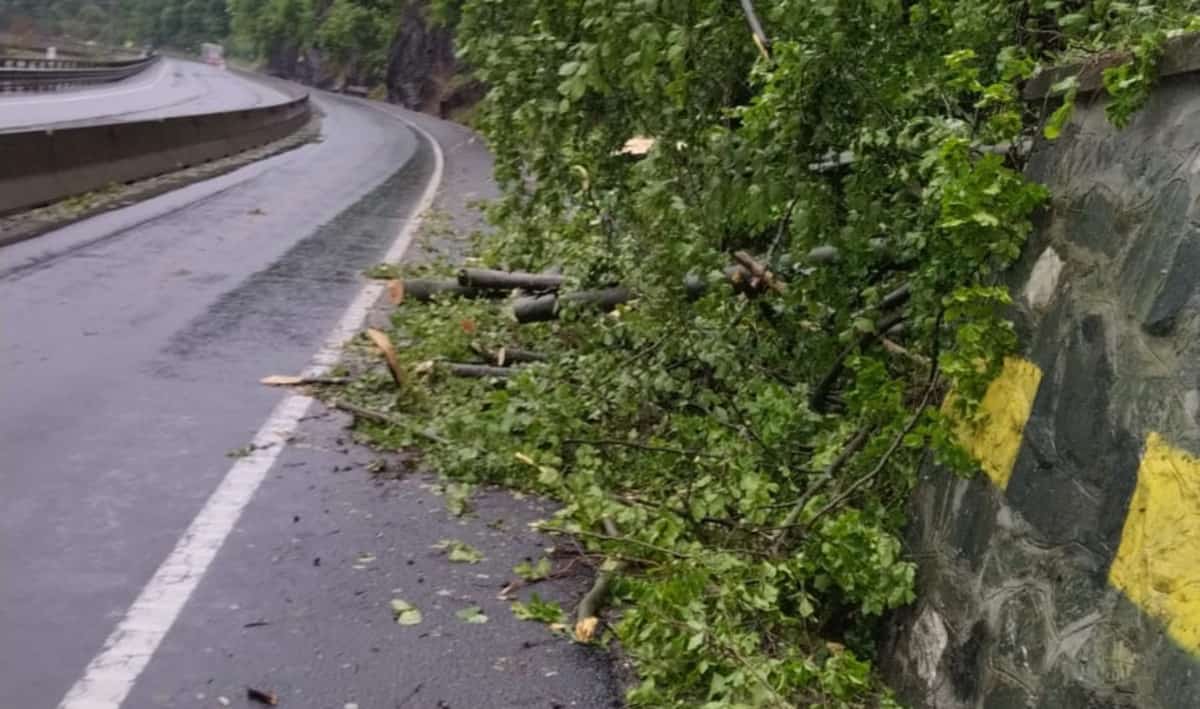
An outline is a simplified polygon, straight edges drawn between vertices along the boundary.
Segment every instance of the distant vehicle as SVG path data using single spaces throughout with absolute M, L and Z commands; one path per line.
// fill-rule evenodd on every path
M 222 68 L 225 68 L 224 49 L 222 45 L 213 43 L 203 43 L 201 46 L 201 55 L 204 62 L 208 64 Z

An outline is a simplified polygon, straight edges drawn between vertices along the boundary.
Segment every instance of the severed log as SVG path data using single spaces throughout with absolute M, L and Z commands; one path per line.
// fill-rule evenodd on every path
M 429 302 L 438 297 L 459 297 L 470 298 L 493 297 L 497 294 L 490 293 L 473 288 L 463 286 L 453 280 L 414 279 L 403 281 L 404 297 L 420 302 Z
M 561 287 L 565 279 L 561 274 L 541 274 L 522 272 L 509 272 L 496 270 L 464 268 L 458 273 L 458 281 L 461 286 L 489 290 L 498 290 L 507 291 L 518 289 L 535 292 L 556 291 Z
M 753 275 L 748 269 L 741 265 L 736 264 L 728 266 L 724 270 L 724 275 L 732 286 L 735 293 L 741 294 L 751 297 L 761 294 L 763 290 L 761 281 L 756 283 Z
M 540 296 L 522 298 L 515 301 L 513 305 L 513 314 L 519 323 L 525 323 L 551 321 L 557 319 L 559 310 L 558 297 L 552 294 Z
M 514 376 L 519 370 L 518 369 L 483 365 L 455 363 L 446 363 L 444 366 L 449 373 L 455 376 L 467 378 L 506 378 Z
M 911 287 L 908 283 L 904 283 L 884 296 L 881 300 L 878 307 L 881 310 L 887 310 L 905 303 L 911 298 Z
M 514 364 L 544 362 L 550 359 L 548 355 L 541 353 L 513 347 L 503 347 L 495 351 L 489 351 L 478 343 L 472 343 L 469 348 L 490 365 L 502 367 Z
M 824 245 L 813 248 L 809 251 L 806 259 L 812 263 L 821 264 L 836 262 L 840 259 L 840 250 L 833 246 L 829 245 Z
M 632 292 L 626 287 L 613 287 L 604 289 L 577 292 L 566 294 L 560 297 L 553 294 L 522 298 L 515 301 L 513 305 L 513 313 L 519 323 L 543 322 L 558 319 L 562 304 L 573 305 L 605 311 L 611 311 L 619 305 L 629 301 L 632 297 Z
M 708 283 L 704 277 L 693 272 L 687 274 L 684 279 L 684 289 L 686 298 L 690 302 L 695 302 L 704 296 L 708 289 Z
M 764 284 L 760 282 L 755 283 L 755 277 L 746 267 L 736 264 L 725 267 L 722 273 L 723 277 L 732 287 L 735 293 L 752 297 L 761 294 Z M 683 284 L 686 298 L 690 302 L 694 302 L 700 299 L 708 292 L 709 282 L 702 276 L 693 273 L 686 276 Z
M 767 288 L 779 293 L 785 292 L 786 288 L 765 265 L 761 263 L 745 251 L 736 251 L 733 256 L 737 263 L 750 272 L 753 277 L 751 284 L 756 287 L 760 284 L 765 284 Z

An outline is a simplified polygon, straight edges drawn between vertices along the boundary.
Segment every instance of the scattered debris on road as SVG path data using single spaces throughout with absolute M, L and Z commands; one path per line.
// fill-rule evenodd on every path
M 266 691 L 250 687 L 247 690 L 247 698 L 252 701 L 271 706 L 275 706 L 279 704 L 278 696 L 273 692 Z

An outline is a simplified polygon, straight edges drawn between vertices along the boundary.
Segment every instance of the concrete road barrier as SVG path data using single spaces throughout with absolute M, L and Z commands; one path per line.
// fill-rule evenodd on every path
M 53 130 L 44 129 L 0 134 L 0 215 L 22 211 L 111 186 L 142 180 L 229 156 L 273 142 L 299 130 L 311 117 L 311 104 L 307 95 L 287 103 L 250 109 L 180 117 Z

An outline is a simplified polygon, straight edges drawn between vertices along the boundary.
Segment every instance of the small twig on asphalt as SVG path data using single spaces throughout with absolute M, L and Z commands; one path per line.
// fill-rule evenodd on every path
M 358 418 L 376 423 L 412 431 L 432 442 L 444 445 L 450 445 L 450 441 L 426 430 L 413 430 L 402 421 L 387 414 L 353 404 L 340 400 L 333 400 L 328 403 L 333 408 L 338 409 L 351 414 Z

